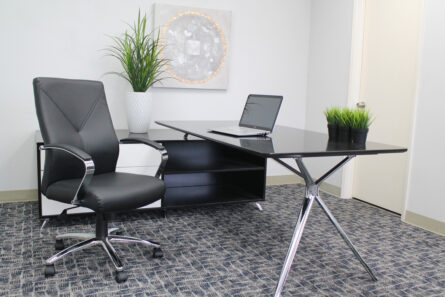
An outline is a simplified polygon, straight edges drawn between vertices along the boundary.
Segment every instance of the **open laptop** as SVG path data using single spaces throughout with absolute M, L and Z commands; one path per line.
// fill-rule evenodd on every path
M 240 137 L 253 136 L 266 135 L 272 132 L 282 101 L 283 97 L 284 96 L 250 94 L 248 97 L 238 126 L 223 127 L 210 130 L 211 132 Z

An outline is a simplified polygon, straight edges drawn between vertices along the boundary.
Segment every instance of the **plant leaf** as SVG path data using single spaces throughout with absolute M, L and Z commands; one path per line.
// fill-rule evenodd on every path
M 121 37 L 115 36 L 109 36 L 114 43 L 106 49 L 107 55 L 118 60 L 123 69 L 123 72 L 109 72 L 106 74 L 113 74 L 122 77 L 130 83 L 135 92 L 144 92 L 154 84 L 166 78 L 163 74 L 165 73 L 165 67 L 169 61 L 161 56 L 161 52 L 164 46 L 160 46 L 160 33 L 158 29 L 156 35 L 154 31 L 146 34 L 147 26 L 147 15 L 141 16 L 141 12 L 139 9 L 137 21 L 133 25 L 127 24 L 130 30 L 125 32 Z

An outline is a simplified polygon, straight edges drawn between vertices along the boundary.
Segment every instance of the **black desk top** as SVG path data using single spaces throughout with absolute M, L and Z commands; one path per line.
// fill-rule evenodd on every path
M 131 134 L 128 130 L 124 129 L 116 129 L 115 131 L 117 136 L 119 140 L 125 138 L 133 136 L 149 139 L 150 140 L 162 142 L 184 140 L 184 133 L 179 132 L 174 130 L 162 128 L 163 129 L 149 129 L 148 133 L 143 133 Z M 35 142 L 38 144 L 43 144 L 43 139 L 39 130 L 37 130 L 35 134 Z M 188 140 L 201 140 L 201 138 L 189 137 Z
M 290 157 L 311 157 L 334 156 L 361 155 L 366 155 L 386 153 L 400 153 L 408 150 L 405 148 L 372 142 L 368 142 L 363 146 L 351 143 L 335 143 L 329 142 L 327 134 L 282 126 L 275 126 L 273 133 L 266 137 L 233 137 L 209 132 L 210 129 L 227 126 L 236 126 L 239 122 L 231 121 L 156 121 L 157 124 L 185 133 L 211 141 L 226 145 L 265 157 L 277 158 Z

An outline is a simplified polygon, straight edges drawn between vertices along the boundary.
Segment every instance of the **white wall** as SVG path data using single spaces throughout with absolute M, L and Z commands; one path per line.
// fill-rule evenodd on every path
M 47 76 L 103 80 L 115 128 L 126 128 L 123 98 L 129 87 L 123 80 L 112 76 L 102 76 L 109 71 L 120 71 L 117 63 L 104 55 L 103 49 L 111 43 L 107 35 L 119 35 L 126 27 L 125 22 L 132 22 L 136 16 L 139 6 L 143 12 L 151 9 L 153 1 L 89 0 L 67 1 L 43 0 L 37 1 L 1 1 L 0 6 L 0 35 L 3 41 L 0 51 L 0 87 L 2 95 L 0 102 L 0 135 L 2 142 L 0 149 L 0 191 L 36 188 L 36 160 L 34 142 L 34 131 L 38 129 L 34 106 L 32 79 L 37 76 Z M 284 95 L 284 100 L 277 124 L 303 128 L 305 124 L 310 7 L 310 0 L 244 1 L 172 0 L 169 4 L 228 10 L 232 11 L 230 81 L 228 91 L 169 89 L 153 89 L 154 105 L 153 120 L 222 119 L 238 119 L 248 93 L 267 93 Z M 275 175 L 285 171 L 272 166 L 271 170 Z
M 352 27 L 354 0 L 311 0 L 310 38 L 307 95 L 305 129 L 327 133 L 326 121 L 323 112 L 327 107 L 338 106 L 346 106 L 348 102 L 348 97 Z M 340 160 L 339 158 L 307 159 L 307 166 L 317 175 L 321 174 Z M 325 181 L 338 187 L 341 187 L 341 169 Z
M 444 86 L 445 78 L 444 74 L 445 64 L 445 37 L 444 33 L 445 23 L 443 16 L 445 9 L 445 2 L 441 0 L 425 0 L 423 23 L 423 31 L 421 35 L 420 65 L 419 69 L 413 138 L 407 199 L 406 210 L 438 221 L 445 222 L 445 200 L 441 191 L 444 175 L 445 156 L 444 152 L 445 140 L 443 127 L 443 112 L 445 108 L 445 90 Z

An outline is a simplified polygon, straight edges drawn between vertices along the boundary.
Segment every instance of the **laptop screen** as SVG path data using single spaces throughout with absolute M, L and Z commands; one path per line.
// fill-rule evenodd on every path
M 282 96 L 264 95 L 256 95 L 252 94 L 249 95 L 240 121 L 238 126 L 252 128 L 269 131 L 272 131 L 278 114 L 283 97 Z

